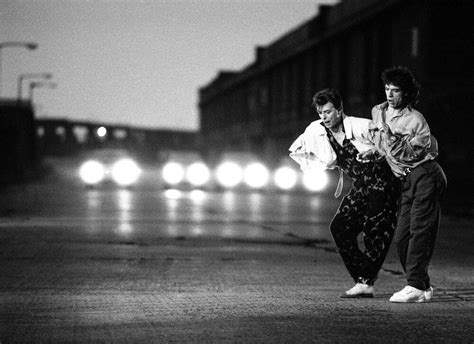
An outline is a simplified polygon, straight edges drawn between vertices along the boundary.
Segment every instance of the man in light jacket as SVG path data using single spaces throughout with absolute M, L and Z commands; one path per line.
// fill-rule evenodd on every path
M 401 290 L 393 294 L 389 301 L 401 303 L 430 301 L 433 296 L 433 290 L 428 272 L 428 268 L 433 254 L 440 220 L 440 201 L 445 194 L 447 183 L 445 173 L 436 160 L 438 153 L 437 144 L 423 115 L 412 106 L 416 104 L 420 86 L 411 71 L 405 67 L 397 66 L 386 70 L 382 73 L 382 77 L 387 101 L 374 107 L 372 111 L 373 124 L 370 129 L 369 134 L 371 141 L 375 143 L 378 153 L 385 156 L 393 172 L 402 182 L 402 192 L 398 223 L 395 236 L 395 240 L 401 264 L 406 273 L 407 285 Z M 363 156 L 369 157 L 371 152 L 364 152 Z
M 352 288 L 344 292 L 341 296 L 348 298 L 373 297 L 375 281 L 385 258 L 392 240 L 396 224 L 397 201 L 400 195 L 400 182 L 393 174 L 389 166 L 383 157 L 370 154 L 371 161 L 363 162 L 358 159 L 359 154 L 374 149 L 373 145 L 368 139 L 369 119 L 345 116 L 340 95 L 333 89 L 325 89 L 315 94 L 313 104 L 321 119 L 311 123 L 290 147 L 290 155 L 300 166 L 303 171 L 309 171 L 314 168 L 331 169 L 337 167 L 352 179 L 353 186 L 344 197 L 330 225 L 331 232 L 344 263 L 355 283 Z M 357 236 L 363 233 L 365 250 L 359 248 Z M 339 183 L 336 195 L 343 189 Z

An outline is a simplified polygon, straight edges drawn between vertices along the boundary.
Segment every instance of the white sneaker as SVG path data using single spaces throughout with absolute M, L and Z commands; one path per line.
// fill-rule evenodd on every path
M 426 300 L 426 301 L 430 301 L 433 297 L 433 293 L 434 293 L 433 287 L 430 286 L 429 288 L 424 291 L 424 296 Z
M 342 293 L 341 298 L 371 298 L 373 297 L 374 287 L 366 284 L 360 283 L 356 283 L 355 286 L 348 290 L 343 294 Z
M 426 302 L 427 300 L 425 296 L 425 291 L 409 286 L 406 286 L 400 291 L 393 294 L 389 301 L 391 302 L 404 303 L 422 302 Z

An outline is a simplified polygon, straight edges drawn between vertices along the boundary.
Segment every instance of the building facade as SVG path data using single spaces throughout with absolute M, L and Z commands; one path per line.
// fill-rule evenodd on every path
M 0 186 L 13 182 L 21 182 L 32 177 L 36 174 L 39 160 L 35 138 L 34 110 L 31 104 L 18 103 L 16 100 L 2 100 L 0 102 L 0 149 L 2 160 L 0 167 Z
M 36 135 L 36 142 L 40 156 L 57 155 L 74 155 L 82 151 L 105 148 L 117 148 L 126 149 L 148 160 L 155 160 L 161 156 L 163 152 L 175 151 L 198 150 L 199 144 L 199 136 L 197 132 L 161 129 L 138 128 L 125 125 L 115 125 L 97 122 L 72 120 L 55 118 L 35 119 Z M 97 132 L 100 127 L 106 128 L 106 134 L 99 136 Z
M 258 155 L 270 164 L 287 155 L 289 145 L 304 128 L 318 117 L 311 106 L 313 94 L 321 88 L 337 88 L 343 97 L 345 113 L 369 118 L 372 106 L 384 101 L 383 85 L 380 78 L 382 70 L 394 65 L 405 65 L 413 71 L 422 85 L 421 100 L 417 107 L 424 114 L 440 144 L 440 159 L 454 168 L 465 161 L 465 156 L 470 157 L 470 168 L 472 172 L 472 144 L 466 145 L 462 138 L 471 133 L 467 127 L 458 126 L 459 122 L 469 123 L 473 89 L 472 76 L 473 46 L 470 20 L 474 2 L 467 0 L 450 1 L 446 0 L 345 0 L 333 6 L 320 6 L 317 15 L 267 46 L 256 48 L 255 60 L 241 71 L 221 71 L 216 78 L 199 90 L 200 123 L 203 153 L 211 159 L 225 151 L 247 151 Z

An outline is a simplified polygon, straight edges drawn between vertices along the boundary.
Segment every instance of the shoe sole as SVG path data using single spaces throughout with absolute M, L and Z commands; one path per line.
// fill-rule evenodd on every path
M 373 298 L 373 294 L 365 293 L 361 293 L 363 294 L 353 294 L 355 295 L 344 294 L 339 297 L 343 298 Z
M 417 303 L 430 302 L 424 297 L 421 298 L 412 300 L 401 301 L 403 300 L 389 300 L 390 302 L 395 303 Z

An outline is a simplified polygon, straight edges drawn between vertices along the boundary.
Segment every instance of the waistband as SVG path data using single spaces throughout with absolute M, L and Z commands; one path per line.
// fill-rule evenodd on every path
M 416 166 L 411 168 L 405 167 L 407 168 L 403 168 L 405 175 L 400 178 L 404 179 L 410 175 L 414 170 L 427 164 L 436 163 L 436 160 L 434 159 L 430 159 L 432 160 L 427 160 Z

